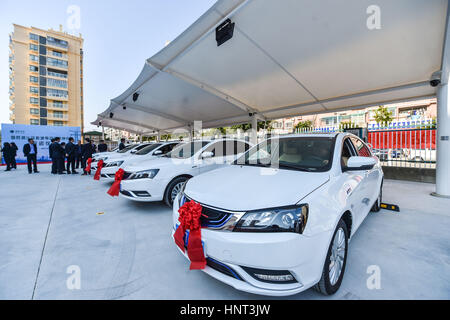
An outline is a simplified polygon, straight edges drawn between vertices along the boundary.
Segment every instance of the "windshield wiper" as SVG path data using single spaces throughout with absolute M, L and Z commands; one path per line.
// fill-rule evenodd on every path
M 290 164 L 283 163 L 279 163 L 279 167 L 282 168 L 294 169 L 295 170 L 307 172 L 312 172 L 315 171 L 308 168 L 298 166 Z

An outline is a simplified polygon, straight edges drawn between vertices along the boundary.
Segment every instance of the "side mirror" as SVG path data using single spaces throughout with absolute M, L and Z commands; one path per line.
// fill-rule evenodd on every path
M 133 150 L 129 152 L 131 153 L 129 154 L 134 154 L 138 151 L 135 150 Z
M 354 156 L 355 157 L 350 157 L 347 163 L 347 165 L 344 169 L 344 171 L 353 171 L 364 170 L 368 170 L 372 169 L 375 165 L 376 164 L 376 160 L 374 158 L 370 157 L 366 157 Z
M 212 158 L 214 155 L 214 153 L 209 151 L 204 151 L 206 152 L 203 152 L 201 156 L 203 159 L 208 158 Z
M 161 150 L 157 150 L 152 154 L 155 155 L 161 155 L 162 153 L 162 151 Z

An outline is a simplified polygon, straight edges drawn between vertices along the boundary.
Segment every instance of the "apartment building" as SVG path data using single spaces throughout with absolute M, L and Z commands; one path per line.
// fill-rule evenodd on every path
M 77 37 L 64 32 L 61 26 L 59 31 L 51 30 L 44 30 L 33 27 L 27 27 L 14 24 L 14 30 L 10 35 L 10 40 L 9 44 L 10 52 L 9 60 L 10 64 L 9 76 L 10 80 L 9 90 L 10 94 L 10 120 L 16 124 L 46 125 L 57 126 L 69 126 L 80 127 L 83 133 L 83 40 L 81 36 Z

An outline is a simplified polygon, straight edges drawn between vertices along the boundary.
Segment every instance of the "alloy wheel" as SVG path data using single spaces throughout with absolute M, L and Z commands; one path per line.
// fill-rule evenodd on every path
M 343 228 L 339 228 L 335 235 L 333 242 L 330 259 L 329 270 L 329 275 L 330 283 L 334 286 L 337 282 L 342 272 L 343 267 L 344 263 L 346 246 L 345 235 Z

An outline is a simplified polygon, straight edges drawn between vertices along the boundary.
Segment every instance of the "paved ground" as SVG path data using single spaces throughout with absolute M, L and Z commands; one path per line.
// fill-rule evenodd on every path
M 28 175 L 24 166 L 16 172 L 0 172 L 0 299 L 253 299 L 262 297 L 240 292 L 211 278 L 202 272 L 188 271 L 188 263 L 177 251 L 170 237 L 171 225 L 171 211 L 161 203 L 141 204 L 118 198 L 113 199 L 105 193 L 110 183 L 93 181 L 92 177 L 68 176 L 51 176 L 48 165 L 41 165 L 39 175 Z M 399 204 L 402 210 L 400 214 L 384 211 L 369 216 L 354 237 L 350 246 L 349 261 L 341 290 L 331 299 L 450 299 L 450 200 L 431 197 L 429 193 L 435 190 L 433 185 L 407 182 L 385 181 L 385 201 Z M 381 290 L 367 289 L 367 268 L 372 265 L 380 266 L 381 274 Z M 79 266 L 81 273 L 81 290 L 68 290 L 66 283 L 68 277 L 67 268 L 73 265 Z M 325 298 L 311 289 L 288 299 L 320 299 Z

